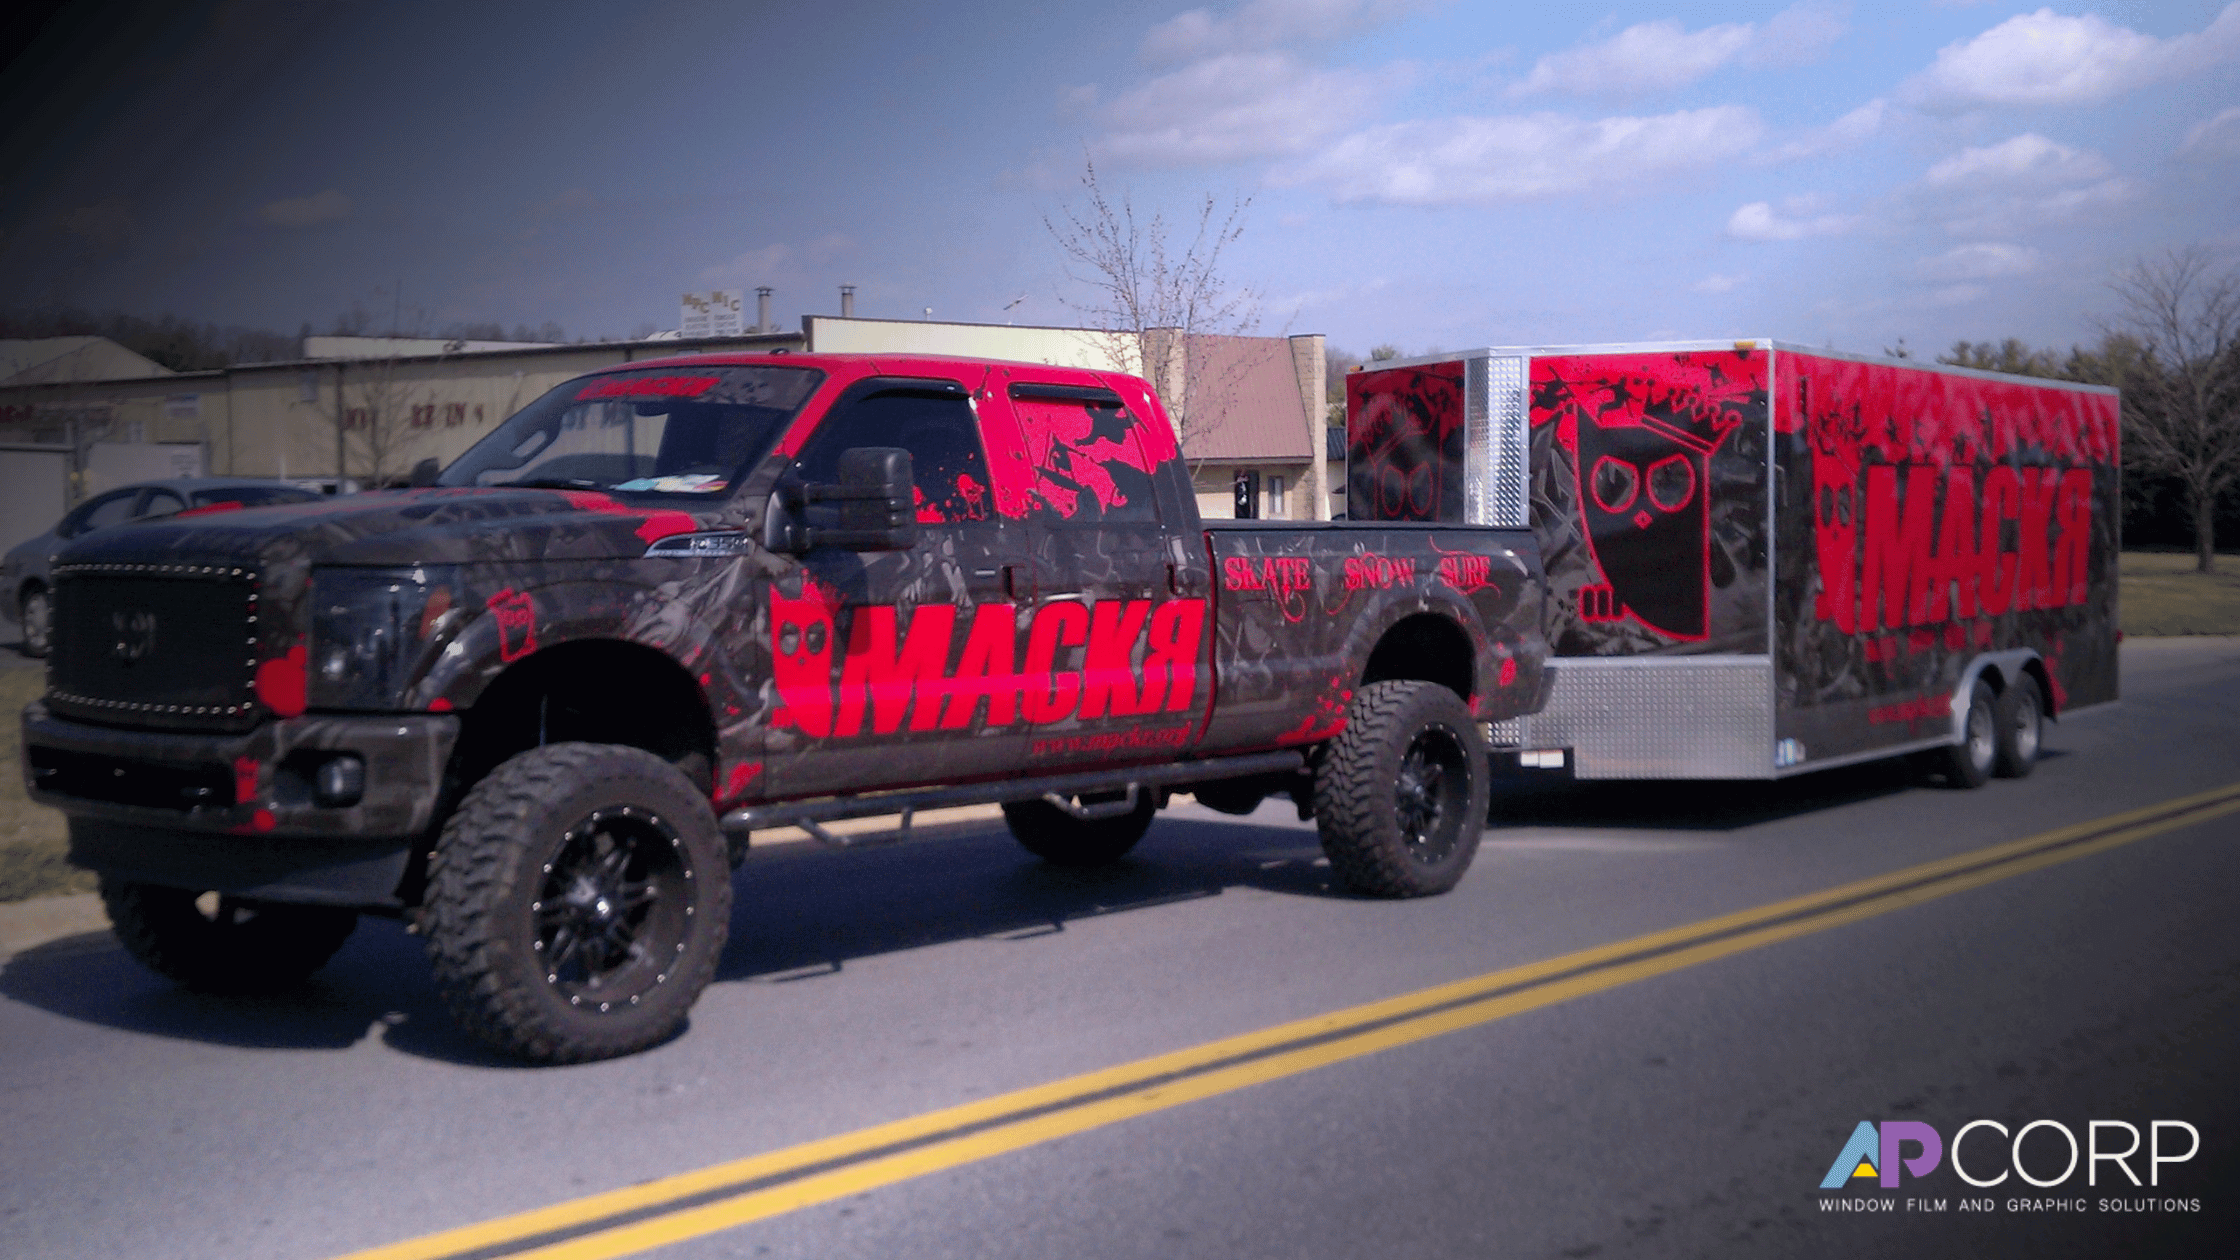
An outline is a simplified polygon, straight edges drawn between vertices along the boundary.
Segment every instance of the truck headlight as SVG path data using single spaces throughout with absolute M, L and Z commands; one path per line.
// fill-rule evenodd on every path
M 458 590 L 456 571 L 447 565 L 385 569 L 319 568 L 312 575 L 308 706 L 331 709 L 394 709 L 402 689 L 420 673 L 426 656 L 450 627 L 452 607 Z

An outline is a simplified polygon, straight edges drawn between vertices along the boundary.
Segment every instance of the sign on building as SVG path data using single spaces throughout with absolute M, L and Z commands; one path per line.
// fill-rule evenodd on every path
M 680 332 L 684 338 L 735 336 L 744 335 L 742 292 L 732 290 L 720 290 L 707 293 L 685 293 L 681 299 Z

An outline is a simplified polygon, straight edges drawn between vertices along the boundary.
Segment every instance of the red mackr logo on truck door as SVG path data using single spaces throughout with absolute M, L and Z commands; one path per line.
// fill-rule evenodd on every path
M 771 646 L 779 706 L 772 723 L 817 738 L 1031 724 L 1186 711 L 1192 704 L 1205 618 L 1203 599 L 1097 601 L 1059 600 L 1036 608 L 1021 645 L 1016 604 L 978 604 L 962 627 L 956 605 L 923 604 L 907 615 L 891 604 L 856 607 L 843 644 L 839 641 L 837 597 L 812 583 L 799 599 L 771 590 Z M 1081 669 L 1057 670 L 1058 653 L 1067 648 L 1084 648 Z

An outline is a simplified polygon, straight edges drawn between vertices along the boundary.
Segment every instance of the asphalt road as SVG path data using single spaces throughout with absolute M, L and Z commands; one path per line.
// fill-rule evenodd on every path
M 739 876 L 732 948 L 684 1036 L 638 1058 L 570 1069 L 523 1069 L 482 1055 L 436 1006 L 416 939 L 370 921 L 305 992 L 278 1001 L 191 997 L 138 971 L 104 932 L 60 940 L 16 956 L 0 970 L 0 1255 L 331 1257 L 940 1110 L 1735 913 L 2240 782 L 2240 641 L 2136 641 L 2125 649 L 2124 704 L 2053 727 L 2036 775 L 1969 793 L 1946 791 L 1873 766 L 1778 785 L 1587 785 L 1505 799 L 1476 866 L 1456 893 L 1411 904 L 1344 895 L 1319 863 L 1311 826 L 1270 805 L 1249 821 L 1178 809 L 1116 870 L 1073 874 L 1041 867 L 984 824 L 898 847 L 850 854 L 794 846 L 756 857 Z M 1707 943 L 1442 1015 L 1391 1017 L 1372 1053 L 1340 1038 L 1215 1071 L 1201 1065 L 1085 1102 L 1080 1088 L 989 1134 L 874 1167 L 841 1155 L 840 1189 L 695 1234 L 700 1217 L 656 1203 L 644 1228 L 674 1228 L 665 1257 L 2231 1255 L 2240 1235 L 2240 811 L 2107 829 L 2098 847 L 2071 848 L 1880 899 L 1796 911 L 1756 937 L 1680 934 Z M 2200 1153 L 2135 1190 L 2106 1162 L 2048 1189 L 1958 1181 L 1949 1160 L 1892 1191 L 1817 1187 L 1859 1121 L 1924 1121 L 1948 1143 L 1971 1121 L 2184 1121 L 2200 1132 Z M 2024 1145 L 2023 1172 L 2049 1179 L 2067 1155 L 2042 1125 Z M 2003 1143 L 1979 1131 L 1965 1153 L 1979 1178 L 2008 1167 Z M 1825 1211 L 1823 1202 L 1891 1199 L 1893 1211 Z M 2016 1206 L 2019 1199 L 2083 1201 L 2084 1211 Z M 1992 1212 L 1961 1212 L 1962 1198 L 1989 1198 Z

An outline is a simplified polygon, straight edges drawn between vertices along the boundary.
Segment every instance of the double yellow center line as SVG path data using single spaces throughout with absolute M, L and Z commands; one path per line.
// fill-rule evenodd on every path
M 631 1255 L 1187 1103 L 1495 1020 L 1921 903 L 2240 811 L 2240 782 L 2213 790 L 1712 919 L 1257 1031 L 984 1100 L 353 1254 L 349 1260 L 590 1260 Z

